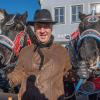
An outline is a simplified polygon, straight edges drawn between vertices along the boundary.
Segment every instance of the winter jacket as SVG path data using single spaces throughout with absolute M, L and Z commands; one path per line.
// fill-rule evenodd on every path
M 64 94 L 63 77 L 64 75 L 71 67 L 68 54 L 65 48 L 57 44 L 53 43 L 50 47 L 40 48 L 44 56 L 44 60 L 43 65 L 41 69 L 39 69 L 40 61 L 41 63 L 41 58 L 37 51 L 34 51 L 34 45 L 27 46 L 21 50 L 19 57 L 18 63 L 13 72 L 9 73 L 8 76 L 9 80 L 15 85 L 21 83 L 21 87 L 18 96 L 18 100 L 21 100 L 21 98 L 26 90 L 26 81 L 27 77 L 31 75 L 35 75 L 36 76 L 36 80 L 35 85 L 39 90 L 41 94 L 44 94 L 47 99 L 48 97 L 48 100 L 58 100 L 58 98 Z

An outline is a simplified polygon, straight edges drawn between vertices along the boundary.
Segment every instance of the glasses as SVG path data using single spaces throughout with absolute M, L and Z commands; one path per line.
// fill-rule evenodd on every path
M 35 28 L 39 29 L 42 28 L 46 28 L 47 29 L 48 28 L 52 28 L 52 23 L 36 23 L 35 26 Z

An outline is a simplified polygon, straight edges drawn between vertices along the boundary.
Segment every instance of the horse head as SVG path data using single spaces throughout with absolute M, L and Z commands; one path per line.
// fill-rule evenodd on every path
M 13 56 L 13 55 L 18 56 L 18 54 L 23 46 L 24 46 L 24 41 L 26 25 L 27 16 L 27 12 L 26 12 L 22 14 L 8 14 L 5 10 L 1 10 L 0 17 L 0 63 L 1 63 L 0 65 L 8 65 L 10 62 Z
M 12 92 L 16 92 L 16 90 L 18 91 L 19 89 L 15 89 L 10 86 L 9 87 L 9 83 L 7 79 L 6 78 L 6 74 L 12 71 L 13 71 L 14 68 L 18 60 L 17 61 L 19 53 L 22 48 L 26 45 L 27 45 L 27 41 L 26 38 L 27 40 L 26 28 L 26 24 L 27 16 L 28 16 L 27 12 L 25 12 L 22 14 L 16 13 L 18 14 L 10 14 L 5 11 L 7 10 L 4 10 L 0 9 L 0 81 L 1 79 L 0 84 L 0 91 L 2 88 L 2 90 L 7 92 L 8 91 Z M 7 87 L 4 86 L 5 83 Z
M 1 29 L 2 33 L 0 34 L 7 36 L 8 37 L 13 41 L 18 33 L 25 30 L 26 19 L 27 17 L 27 12 L 25 12 L 25 13 L 21 15 L 22 14 L 7 14 L 6 12 L 5 20 L 4 20 L 2 24 L 1 22 Z
M 98 31 L 99 33 L 100 31 L 100 14 L 94 14 L 94 13 L 87 15 L 80 12 L 79 15 L 79 19 L 80 17 L 81 23 L 80 22 L 79 27 L 80 33 L 81 33 L 86 30 L 89 29 L 93 29 Z
M 94 10 L 93 13 L 88 15 L 80 13 L 79 12 L 79 17 L 81 21 L 79 25 L 79 29 L 80 33 L 79 39 L 77 44 L 78 52 L 79 56 L 81 60 L 86 62 L 88 66 L 95 69 L 97 67 L 98 67 L 100 61 L 99 57 L 100 53 L 99 54 L 100 50 L 100 14 L 95 14 Z

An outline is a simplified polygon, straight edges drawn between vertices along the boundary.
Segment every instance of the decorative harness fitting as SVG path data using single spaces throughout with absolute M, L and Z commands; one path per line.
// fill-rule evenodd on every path
M 27 35 L 26 37 L 27 39 L 26 43 L 27 41 L 27 45 L 30 45 L 31 43 L 31 41 L 28 35 L 26 34 L 22 31 L 18 34 L 17 33 L 17 37 L 16 35 L 14 42 L 13 40 L 14 44 L 13 50 L 16 55 L 18 55 L 20 51 L 23 46 L 25 35 Z

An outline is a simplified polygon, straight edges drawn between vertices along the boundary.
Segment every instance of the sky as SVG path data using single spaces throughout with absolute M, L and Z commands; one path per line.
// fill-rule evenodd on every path
M 0 0 L 0 9 L 4 9 L 9 13 L 16 13 L 14 14 L 19 13 L 23 14 L 25 11 L 28 11 L 28 19 L 26 20 L 31 21 L 33 21 L 34 12 L 38 9 L 40 8 L 39 1 L 40 0 Z

